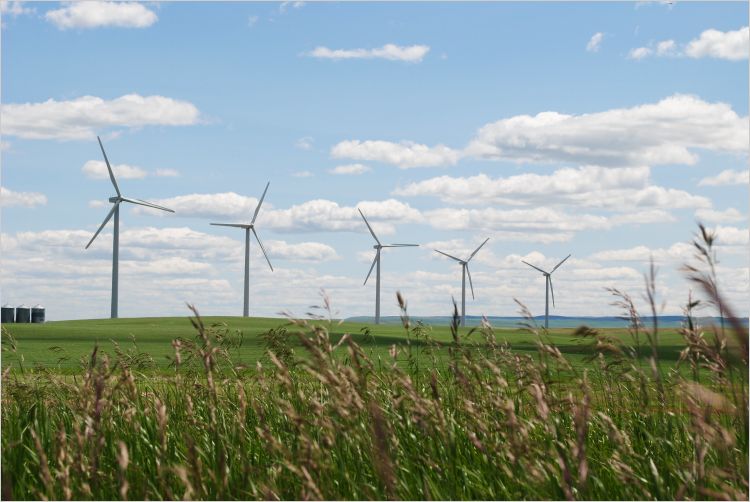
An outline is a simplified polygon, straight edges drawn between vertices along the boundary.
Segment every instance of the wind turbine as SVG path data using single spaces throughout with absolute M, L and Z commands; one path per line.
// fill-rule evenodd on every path
M 547 272 L 523 260 L 520 260 L 526 264 L 542 273 L 545 277 L 546 286 L 545 317 L 545 329 L 548 329 L 549 301 L 550 291 L 552 294 L 552 302 L 554 308 L 554 293 L 551 278 L 551 274 L 561 266 L 571 255 L 570 254 L 561 261 L 549 272 Z
M 97 135 L 97 138 L 107 167 L 110 179 L 116 191 L 117 195 L 109 198 L 109 202 L 114 205 L 98 229 L 84 249 L 88 249 L 93 242 L 110 219 L 114 216 L 113 250 L 112 267 L 111 308 L 111 318 L 118 318 L 118 285 L 119 263 L 119 206 L 122 201 L 175 213 L 173 210 L 145 201 L 138 199 L 123 197 L 121 193 L 101 141 Z
M 466 277 L 468 276 L 472 295 L 472 299 L 474 299 L 474 291 L 470 273 L 468 267 L 469 262 L 486 243 L 490 239 L 488 238 L 475 249 L 467 259 L 463 260 L 444 252 L 435 249 L 435 251 L 456 261 L 462 266 L 462 299 L 461 322 L 461 326 L 465 326 L 465 291 Z
M 255 229 L 255 223 L 270 183 L 268 182 L 255 210 L 251 222 L 248 224 L 222 223 L 211 223 L 211 225 L 241 228 L 245 229 L 245 251 L 244 282 L 244 290 L 243 317 L 249 317 L 249 280 L 250 250 L 250 231 L 254 235 L 267 262 L 272 272 L 273 268 L 262 243 Z
M 381 250 L 382 248 L 401 247 L 413 247 L 420 246 L 417 244 L 395 244 L 383 245 L 379 240 L 361 210 L 358 209 L 366 225 L 376 242 L 376 244 L 372 247 L 376 250 L 376 254 L 363 285 L 366 285 L 374 267 L 377 263 L 376 280 L 376 294 L 375 317 L 375 324 L 380 324 L 380 266 Z

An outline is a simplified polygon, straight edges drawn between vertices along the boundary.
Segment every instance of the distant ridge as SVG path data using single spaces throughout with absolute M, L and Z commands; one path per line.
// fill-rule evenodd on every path
M 573 328 L 584 325 L 596 328 L 624 328 L 628 327 L 628 321 L 614 316 L 594 317 L 577 317 L 555 316 L 549 315 L 550 327 L 561 328 Z M 502 328 L 519 328 L 519 323 L 526 322 L 525 318 L 518 316 L 511 317 L 491 316 L 487 318 L 493 327 Z M 446 316 L 409 316 L 412 323 L 419 321 L 428 325 L 449 325 L 452 317 Z M 676 315 L 674 316 L 657 316 L 659 327 L 672 328 L 680 327 L 685 317 Z M 371 316 L 355 316 L 344 319 L 348 322 L 365 323 L 373 324 L 375 318 Z M 720 317 L 698 317 L 698 321 L 701 325 L 720 324 Z M 397 316 L 381 316 L 381 324 L 401 324 L 401 319 Z M 466 326 L 476 326 L 480 325 L 482 317 L 466 315 Z M 652 317 L 642 317 L 642 322 L 648 327 L 652 321 Z M 544 316 L 535 316 L 534 320 L 541 326 L 544 322 Z M 748 318 L 743 318 L 744 323 L 748 326 Z

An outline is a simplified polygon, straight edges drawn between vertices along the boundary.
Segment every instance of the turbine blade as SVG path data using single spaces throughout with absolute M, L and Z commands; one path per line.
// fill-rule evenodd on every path
M 470 285 L 472 295 L 472 299 L 475 299 L 473 285 L 470 272 L 468 266 L 468 262 L 465 266 Z
M 270 261 L 268 256 L 261 241 L 260 240 L 255 228 L 251 228 L 252 232 L 253 233 L 255 237 L 270 268 L 272 272 L 273 268 Z
M 408 244 L 398 243 L 394 243 L 382 247 L 417 247 L 420 245 L 418 244 Z
M 358 208 L 358 212 L 359 211 L 369 230 L 373 237 L 380 246 L 381 243 L 377 237 L 369 223 L 365 217 L 362 211 Z
M 210 223 L 210 225 L 218 226 L 222 226 L 240 228 L 249 228 L 249 225 L 244 224 L 240 224 L 220 223 Z
M 256 208 L 252 219 L 251 224 L 252 226 L 255 222 L 257 217 L 261 206 L 265 197 L 265 196 L 271 182 L 267 182 L 267 184 L 262 195 Z
M 367 285 L 366 284 L 371 274 L 378 259 L 378 255 L 376 252 L 376 255 L 373 261 L 369 271 L 363 285 Z
M 97 136 L 98 141 L 106 163 L 108 170 L 109 176 L 118 196 L 122 196 L 120 191 L 112 169 L 108 160 L 108 158 L 104 149 L 101 141 L 99 137 Z
M 547 275 L 547 279 L 549 282 L 550 290 L 552 298 L 553 308 L 555 307 L 555 302 L 554 291 L 551 278 L 551 275 Z
M 489 239 L 490 238 L 486 238 L 484 242 L 477 247 L 474 251 L 469 257 L 466 261 L 470 261 L 477 253 L 486 243 Z
M 119 204 L 119 202 L 115 203 L 94 235 L 85 247 L 87 250 L 93 242 L 107 223 L 111 218 L 115 210 Z
M 547 272 L 523 260 L 521 260 L 522 262 L 535 269 L 543 273 L 543 274 L 547 274 Z
M 121 197 L 122 200 L 135 204 L 162 210 L 168 212 L 174 213 L 175 211 L 171 209 L 146 201 L 140 199 L 136 199 Z
M 570 259 L 571 254 L 570 254 L 566 257 L 554 267 L 550 273 L 554 272 L 557 268 L 561 266 L 569 257 Z
M 443 252 L 436 249 L 434 249 L 434 251 L 452 259 L 459 262 L 462 262 L 462 260 L 456 257 Z

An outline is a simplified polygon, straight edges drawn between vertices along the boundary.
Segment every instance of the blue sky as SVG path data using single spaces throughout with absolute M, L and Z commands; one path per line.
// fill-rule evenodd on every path
M 242 232 L 208 226 L 209 221 L 247 221 L 267 180 L 272 182 L 257 226 L 276 270 L 270 273 L 254 245 L 251 269 L 251 313 L 271 316 L 283 310 L 303 313 L 325 287 L 341 316 L 372 314 L 375 284 L 361 285 L 372 258 L 372 241 L 355 209 L 364 209 L 385 241 L 421 243 L 422 247 L 383 254 L 383 315 L 396 315 L 395 290 L 404 291 L 413 314 L 448 314 L 451 296 L 460 296 L 460 268 L 439 257 L 431 248 L 462 254 L 491 237 L 472 265 L 477 298 L 466 307 L 469 314 L 515 315 L 515 297 L 540 314 L 543 309 L 543 279 L 519 260 L 551 266 L 570 252 L 574 256 L 555 274 L 556 315 L 616 315 L 604 287 L 620 287 L 639 297 L 650 254 L 658 261 L 666 313 L 678 313 L 689 288 L 677 269 L 692 255 L 689 245 L 698 219 L 719 232 L 720 273 L 730 299 L 745 306 L 748 286 L 748 28 L 748 3 L 301 3 L 196 3 L 2 2 L 2 302 L 46 305 L 50 319 L 106 317 L 109 303 L 111 230 L 105 231 L 88 251 L 82 250 L 108 211 L 107 197 L 115 194 L 104 172 L 95 135 L 100 134 L 124 194 L 158 202 L 178 211 L 167 217 L 127 207 L 121 214 L 121 316 L 184 314 L 186 300 L 207 314 L 240 314 L 242 294 Z

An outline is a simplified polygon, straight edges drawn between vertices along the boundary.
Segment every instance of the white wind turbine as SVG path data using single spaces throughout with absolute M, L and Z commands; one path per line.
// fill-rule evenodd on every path
M 472 299 L 474 299 L 474 294 L 473 285 L 468 267 L 469 262 L 486 243 L 490 239 L 488 238 L 476 248 L 467 259 L 463 260 L 444 252 L 435 249 L 435 251 L 456 261 L 462 266 L 462 298 L 461 303 L 462 307 L 461 314 L 461 326 L 465 326 L 465 300 L 466 294 L 465 287 L 467 274 L 468 276 L 472 295 Z
M 262 243 L 255 229 L 255 223 L 270 183 L 268 182 L 255 210 L 251 222 L 248 224 L 226 223 L 211 223 L 211 225 L 241 228 L 245 229 L 245 246 L 244 281 L 244 290 L 243 317 L 249 317 L 249 276 L 250 254 L 250 231 L 254 235 L 267 262 L 272 272 L 273 268 Z
M 550 291 L 552 295 L 552 302 L 554 308 L 554 293 L 551 278 L 551 274 L 561 266 L 571 255 L 570 254 L 561 261 L 549 272 L 547 272 L 523 260 L 520 260 L 524 263 L 540 272 L 545 276 L 546 290 L 545 313 L 545 329 L 548 329 L 549 303 Z
M 377 265 L 376 276 L 376 293 L 375 316 L 375 325 L 380 323 L 380 270 L 381 248 L 399 247 L 413 247 L 420 246 L 417 244 L 395 244 L 383 245 L 379 240 L 361 210 L 358 209 L 369 230 L 376 242 L 376 244 L 372 247 L 376 250 L 376 254 L 363 285 L 366 285 L 374 267 Z
M 114 216 L 113 248 L 112 269 L 111 304 L 111 318 L 118 318 L 118 285 L 119 263 L 119 206 L 121 202 L 128 202 L 165 211 L 174 213 L 173 210 L 145 201 L 138 199 L 123 197 L 120 190 L 104 149 L 100 138 L 97 136 L 98 141 L 108 170 L 109 176 L 117 194 L 108 200 L 114 205 L 98 229 L 84 249 L 88 249 L 93 242 L 110 219 Z

